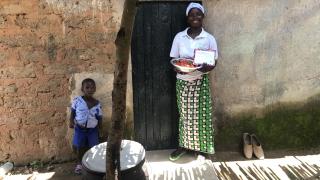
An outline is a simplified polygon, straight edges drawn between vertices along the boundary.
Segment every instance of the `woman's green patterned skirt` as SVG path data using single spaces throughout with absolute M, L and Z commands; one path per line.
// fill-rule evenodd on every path
M 212 107 L 210 87 L 208 76 L 206 74 L 202 76 L 202 79 L 191 81 L 186 81 L 178 79 L 176 83 L 177 101 L 180 118 L 179 119 L 179 146 L 188 149 L 205 153 L 214 154 L 213 134 L 212 115 Z

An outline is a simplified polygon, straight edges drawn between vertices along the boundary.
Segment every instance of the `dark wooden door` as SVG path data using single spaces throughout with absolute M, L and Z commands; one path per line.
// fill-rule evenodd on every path
M 147 150 L 164 149 L 173 148 L 177 147 L 178 129 L 178 114 L 176 102 L 175 85 L 175 74 L 170 64 L 170 59 L 169 55 L 173 39 L 176 34 L 186 28 L 186 21 L 185 12 L 188 2 L 144 2 L 138 4 L 138 10 L 136 15 L 133 33 L 131 50 L 133 86 L 134 124 L 135 140 L 143 144 Z

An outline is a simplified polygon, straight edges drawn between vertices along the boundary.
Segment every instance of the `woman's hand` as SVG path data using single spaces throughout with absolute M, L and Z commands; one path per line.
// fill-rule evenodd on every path
M 199 69 L 198 70 L 204 73 L 208 72 L 214 69 L 215 66 L 209 65 L 205 63 L 201 65 L 203 66 Z

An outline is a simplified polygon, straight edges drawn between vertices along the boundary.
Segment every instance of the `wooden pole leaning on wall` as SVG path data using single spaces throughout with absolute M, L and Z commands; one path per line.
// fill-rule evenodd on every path
M 111 125 L 111 129 L 108 136 L 108 142 L 106 156 L 106 179 L 109 180 L 121 179 L 120 174 L 120 151 L 125 119 L 126 107 L 127 76 L 129 56 L 131 43 L 131 39 L 133 28 L 135 15 L 137 10 L 136 5 L 138 0 L 125 0 L 123 10 L 120 28 L 117 34 L 115 42 L 116 48 L 116 62 L 115 66 L 113 86 L 112 97 L 112 106 Z M 116 175 L 115 170 L 117 170 L 117 178 Z

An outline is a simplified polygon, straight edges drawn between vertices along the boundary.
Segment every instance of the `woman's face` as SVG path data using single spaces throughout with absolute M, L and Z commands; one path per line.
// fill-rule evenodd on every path
M 202 23 L 203 21 L 204 15 L 201 10 L 200 10 L 196 8 L 192 8 L 189 12 L 187 18 L 187 23 L 191 26 L 189 27 L 196 28 L 202 27 Z

